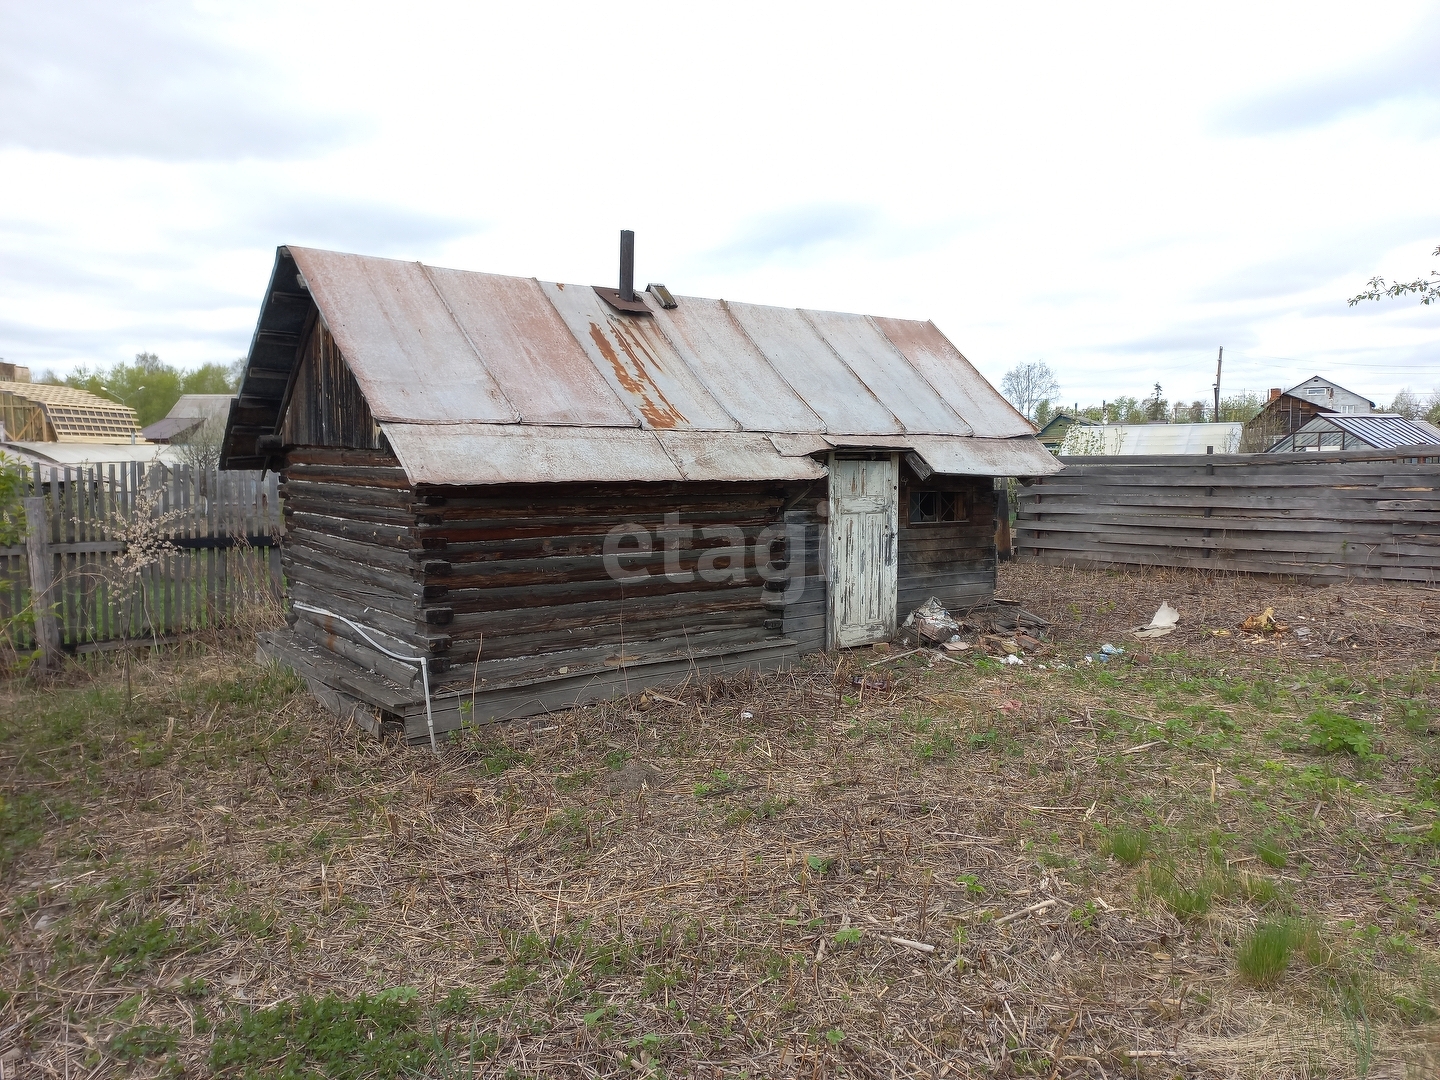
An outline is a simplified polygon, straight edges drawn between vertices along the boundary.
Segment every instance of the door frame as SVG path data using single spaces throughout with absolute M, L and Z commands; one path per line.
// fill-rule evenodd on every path
M 888 640 L 898 630 L 898 557 L 900 454 L 884 452 L 832 452 L 827 457 L 827 520 L 825 534 L 826 628 L 826 648 L 830 650 L 858 647 L 880 640 Z M 839 642 L 838 598 L 839 594 L 835 554 L 840 550 L 837 537 L 841 516 L 837 511 L 834 484 L 836 463 L 841 461 L 884 461 L 889 463 L 891 472 L 885 559 L 880 563 L 880 571 L 891 579 L 890 594 L 895 603 L 885 605 L 881 613 L 883 629 L 880 637 L 843 646 Z

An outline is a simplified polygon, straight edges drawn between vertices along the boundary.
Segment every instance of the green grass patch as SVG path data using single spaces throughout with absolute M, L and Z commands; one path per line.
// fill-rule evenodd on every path
M 243 1009 L 239 1016 L 219 1024 L 209 1058 L 210 1069 L 222 1076 L 261 1080 L 375 1080 L 433 1074 L 463 1061 L 468 1066 L 492 1054 L 498 1042 L 494 1036 L 473 1035 L 447 1047 L 421 1009 L 415 988 L 399 987 L 349 1000 L 332 995 L 319 998 L 307 996 L 265 1009 Z
M 1150 849 L 1152 841 L 1149 833 L 1145 830 L 1122 824 L 1111 829 L 1106 836 L 1103 845 L 1104 851 L 1126 867 L 1133 867 L 1139 864 Z
M 1313 928 L 1293 918 L 1266 919 L 1251 930 L 1239 943 L 1236 953 L 1236 969 L 1243 980 L 1259 986 L 1275 985 L 1288 971 L 1297 952 L 1303 949 L 1314 951 L 1318 944 Z

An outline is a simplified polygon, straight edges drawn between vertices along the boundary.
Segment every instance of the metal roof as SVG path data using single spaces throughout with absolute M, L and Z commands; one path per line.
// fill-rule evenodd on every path
M 279 430 L 288 384 L 312 307 L 330 330 L 376 419 L 412 482 L 443 485 L 546 481 L 791 479 L 824 475 L 808 454 L 834 448 L 890 447 L 917 451 L 936 471 L 980 475 L 1037 475 L 1060 467 L 1034 438 L 1034 429 L 931 323 L 745 304 L 683 296 L 668 310 L 647 292 L 639 295 L 645 314 L 618 311 L 592 287 L 429 267 L 420 264 L 294 247 L 281 248 L 223 447 L 227 467 L 254 469 L 267 461 L 257 439 Z
M 1339 429 L 1373 448 L 1382 450 L 1413 446 L 1426 446 L 1440 444 L 1440 429 L 1422 420 L 1412 420 L 1397 414 L 1374 413 L 1370 414 L 1349 414 L 1329 413 L 1316 417 L 1296 431 L 1295 434 Z
M 1108 456 L 1206 454 L 1209 446 L 1218 454 L 1236 453 L 1244 425 L 1239 422 L 1172 424 L 1168 423 L 1140 424 L 1075 425 L 1068 430 L 1060 449 L 1061 456 Z
M 26 441 L 0 443 L 0 451 L 18 455 L 40 465 L 58 467 L 100 464 L 159 461 L 168 464 L 178 461 L 174 448 L 160 444 L 136 443 L 88 444 Z

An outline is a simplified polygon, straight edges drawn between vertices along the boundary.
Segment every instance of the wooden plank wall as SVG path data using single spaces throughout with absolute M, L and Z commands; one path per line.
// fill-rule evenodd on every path
M 52 609 L 59 626 L 61 646 L 72 653 L 101 648 L 123 638 L 163 637 L 220 626 L 248 604 L 278 600 L 281 590 L 278 542 L 281 524 L 277 476 L 246 472 L 198 471 L 191 466 L 128 462 L 63 468 L 33 467 L 27 488 L 45 499 L 45 535 L 29 542 L 43 544 L 44 556 L 53 560 Z M 116 592 L 113 562 L 125 548 L 124 523 L 134 512 L 140 490 L 159 492 L 153 511 L 160 536 L 175 549 L 142 572 L 140 594 L 127 613 Z M 31 603 L 25 547 L 0 550 L 0 620 L 29 609 Z M 34 646 L 34 633 L 20 626 L 11 643 L 20 651 Z
M 933 595 L 952 611 L 962 611 L 991 599 L 996 584 L 995 503 L 992 480 L 933 476 L 922 482 L 907 465 L 902 465 L 899 498 L 898 577 L 898 620 L 902 624 L 907 615 Z M 963 499 L 966 510 L 964 521 L 910 524 L 909 519 L 910 490 L 914 489 L 950 492 Z
M 386 447 L 384 437 L 353 374 L 324 323 L 316 317 L 310 324 L 291 383 L 290 399 L 279 434 L 285 446 L 347 447 L 382 450 Z
M 1113 458 L 1062 458 L 1066 470 L 1021 489 L 1016 543 L 1018 556 L 1056 564 L 1194 567 L 1314 578 L 1440 583 L 1440 451 L 1402 451 Z

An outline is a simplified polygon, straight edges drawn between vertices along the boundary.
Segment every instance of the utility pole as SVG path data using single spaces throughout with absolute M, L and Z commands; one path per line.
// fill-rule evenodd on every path
M 1223 361 L 1223 346 L 1220 346 L 1217 358 L 1217 368 L 1214 386 L 1214 422 L 1220 423 L 1220 401 L 1221 369 Z

